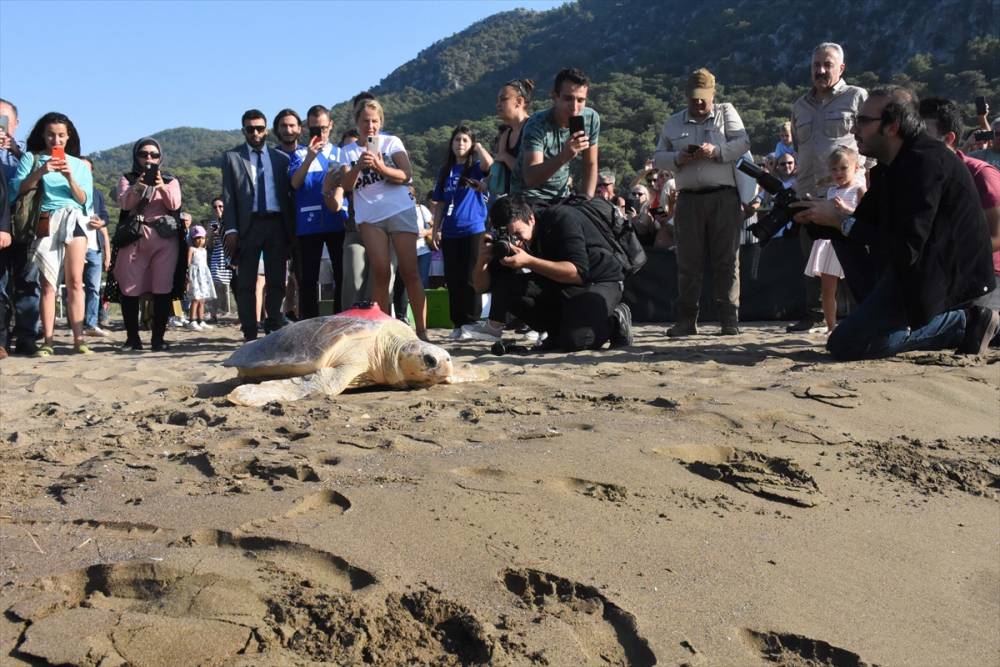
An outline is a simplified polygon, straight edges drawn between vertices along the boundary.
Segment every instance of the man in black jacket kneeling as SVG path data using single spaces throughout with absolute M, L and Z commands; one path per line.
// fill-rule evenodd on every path
M 547 333 L 546 347 L 570 351 L 598 348 L 610 340 L 612 346 L 630 345 L 632 341 L 631 314 L 626 304 L 621 303 L 624 274 L 622 266 L 602 234 L 584 214 L 571 205 L 552 205 L 536 216 L 528 200 L 518 194 L 497 200 L 491 208 L 489 222 L 493 232 L 483 236 L 473 277 L 475 288 L 480 293 L 492 290 L 491 313 L 509 313 L 521 319 L 536 331 Z
M 812 222 L 833 229 L 833 245 L 849 286 L 860 306 L 835 328 L 826 344 L 833 357 L 844 360 L 885 357 L 909 350 L 955 349 L 961 353 L 982 354 L 1000 324 L 998 313 L 971 303 L 994 288 L 990 235 L 973 181 L 965 164 L 942 143 L 925 134 L 914 93 L 897 87 L 873 91 L 857 116 L 854 132 L 861 154 L 878 159 L 878 165 L 871 173 L 871 186 L 855 211 L 847 211 L 838 202 L 823 201 L 792 204 L 805 209 L 794 217 L 797 223 Z

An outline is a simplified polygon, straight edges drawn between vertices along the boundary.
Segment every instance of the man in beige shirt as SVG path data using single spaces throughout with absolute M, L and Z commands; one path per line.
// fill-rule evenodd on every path
M 828 159 L 833 149 L 842 146 L 857 150 L 853 129 L 857 113 L 868 94 L 864 88 L 849 85 L 841 78 L 845 69 L 843 48 L 836 43 L 822 43 L 814 50 L 811 66 L 812 89 L 793 103 L 791 123 L 797 160 L 797 192 L 801 196 L 806 194 L 823 197 L 831 183 L 828 172 Z M 802 320 L 787 327 L 788 332 L 819 330 L 824 322 L 820 301 L 819 278 L 806 278 L 806 314 Z M 809 258 L 813 239 L 807 234 L 800 232 L 799 237 L 803 257 Z
M 662 129 L 654 159 L 655 167 L 674 172 L 678 194 L 674 220 L 678 269 L 678 321 L 667 331 L 668 337 L 695 335 L 706 249 L 709 254 L 722 335 L 738 335 L 739 281 L 738 250 L 743 213 L 734 175 L 734 163 L 750 148 L 750 140 L 739 115 L 731 103 L 714 104 L 715 78 L 707 69 L 702 68 L 690 74 L 685 90 L 689 106 L 668 118 Z

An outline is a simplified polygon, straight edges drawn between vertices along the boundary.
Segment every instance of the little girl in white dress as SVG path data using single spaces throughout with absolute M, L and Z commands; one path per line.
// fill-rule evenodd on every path
M 208 263 L 206 244 L 206 230 L 200 225 L 191 227 L 191 246 L 188 251 L 188 284 L 187 295 L 190 301 L 190 311 L 188 328 L 197 331 L 214 328 L 209 324 L 205 322 L 205 299 L 216 299 L 216 294 Z
M 834 329 L 837 319 L 837 291 L 838 281 L 844 277 L 843 271 L 830 240 L 822 239 L 814 241 L 805 269 L 805 275 L 812 277 L 818 276 L 821 280 L 821 301 L 828 332 Z M 865 191 L 865 187 L 858 173 L 858 153 L 852 149 L 844 147 L 837 147 L 828 158 L 830 174 L 835 184 L 827 191 L 827 199 L 831 201 L 839 200 L 839 208 L 853 212 Z

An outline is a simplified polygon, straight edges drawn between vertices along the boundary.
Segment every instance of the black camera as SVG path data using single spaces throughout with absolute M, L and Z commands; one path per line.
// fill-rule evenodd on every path
M 516 243 L 509 233 L 505 226 L 499 227 L 493 229 L 491 234 L 492 238 L 491 246 L 494 259 L 498 259 L 511 256 L 515 254 L 514 248 Z
M 741 158 L 735 167 L 745 174 L 753 178 L 763 190 L 772 195 L 773 208 L 769 213 L 759 218 L 758 222 L 750 226 L 749 230 L 759 239 L 761 247 L 766 245 L 774 235 L 788 224 L 797 211 L 789 207 L 790 203 L 800 201 L 794 189 L 785 187 L 779 179 L 755 165 L 752 161 L 748 161 Z
M 995 136 L 994 130 L 981 130 L 974 133 L 974 141 L 979 142 L 985 142 L 993 140 Z
M 641 209 L 641 197 L 630 194 L 625 200 L 625 209 L 626 211 L 630 210 L 634 211 L 638 214 Z

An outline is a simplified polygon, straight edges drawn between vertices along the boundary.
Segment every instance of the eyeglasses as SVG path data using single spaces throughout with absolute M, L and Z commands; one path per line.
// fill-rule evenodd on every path
M 310 129 L 316 129 L 322 132 L 326 132 L 330 130 L 332 128 L 329 126 L 311 126 Z
M 880 121 L 882 117 L 877 117 L 862 115 L 860 114 L 855 117 L 855 125 L 862 125 L 873 122 Z
M 259 126 L 246 126 L 243 128 L 244 132 L 248 134 L 261 133 L 267 133 L 267 128 L 264 124 Z
M 153 151 L 138 151 L 137 156 L 141 158 L 151 158 L 156 159 L 160 158 L 160 153 Z

